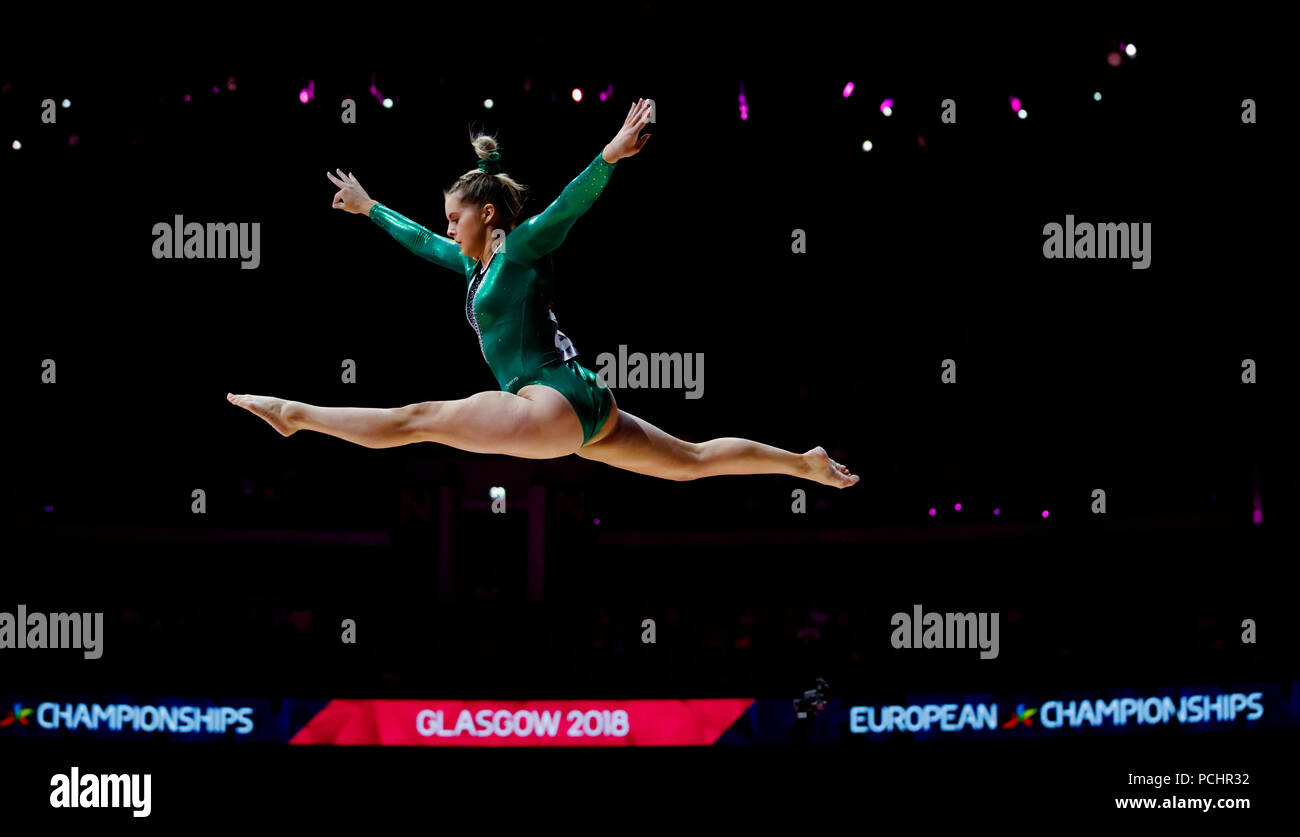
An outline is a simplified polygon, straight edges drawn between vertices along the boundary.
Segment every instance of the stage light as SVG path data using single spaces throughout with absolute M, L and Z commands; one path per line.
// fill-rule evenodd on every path
M 487 109 L 491 109 L 494 105 L 493 99 L 489 98 L 484 100 L 483 107 Z
M 76 134 L 71 134 L 68 138 L 68 143 L 70 146 L 74 146 L 78 144 L 79 140 L 79 136 Z
M 892 107 L 894 103 L 891 97 L 883 100 L 880 106 L 880 110 L 884 116 L 889 117 L 892 113 Z
M 1118 67 L 1120 64 L 1122 59 L 1121 54 L 1117 51 L 1110 51 L 1107 56 L 1107 63 L 1113 67 Z
M 22 146 L 19 140 L 15 139 L 12 143 L 12 148 L 15 150 L 20 150 Z
M 854 90 L 854 83 L 850 81 L 845 84 L 845 85 L 842 91 L 842 97 L 847 98 L 851 96 Z
M 961 511 L 961 503 L 957 502 L 954 506 L 954 510 L 957 511 Z
M 191 97 L 190 94 L 186 93 L 183 97 L 183 101 L 187 102 L 191 101 Z
M 236 91 L 236 81 L 234 76 L 228 76 L 226 83 L 226 89 L 229 91 Z
M 600 525 L 600 519 L 598 518 L 594 518 L 593 521 L 593 525 Z
M 45 505 L 44 507 L 44 511 L 47 512 L 53 512 L 54 508 L 53 505 Z
M 506 495 L 506 491 L 504 487 L 500 486 L 492 486 L 489 493 L 492 499 L 504 498 Z
M 1254 525 L 1262 524 L 1262 508 L 1254 508 L 1253 513 L 1252 520 Z
M 873 147 L 873 143 L 869 140 L 865 140 L 862 145 L 862 149 L 865 153 L 871 151 Z
M 309 95 L 307 89 L 301 89 L 298 98 L 301 103 L 306 104 L 309 99 Z
M 393 99 L 385 97 L 382 102 L 382 106 L 387 109 L 391 109 L 393 106 Z
M 1041 512 L 1041 516 L 1045 519 L 1049 517 L 1049 511 L 1045 509 Z
M 61 101 L 61 106 L 66 109 L 70 107 L 71 103 L 69 99 L 65 98 Z
M 1136 49 L 1135 45 L 1130 43 L 1125 46 L 1125 52 L 1127 56 L 1131 58 L 1136 55 Z
M 582 90 L 578 88 L 574 88 L 571 93 L 572 101 L 579 102 L 582 100 L 583 96 Z
M 936 516 L 937 512 L 935 508 L 931 507 L 928 511 L 929 516 L 933 517 Z
M 744 83 L 742 80 L 739 87 L 738 102 L 740 119 L 746 122 L 748 115 L 748 109 L 747 100 L 744 91 Z
M 994 508 L 993 511 L 993 515 L 995 516 L 999 516 L 1000 514 L 1000 508 Z
M 1102 98 L 1102 94 L 1098 91 L 1099 92 L 1094 92 L 1093 97 L 1094 101 L 1100 101 Z
M 1017 116 L 1021 119 L 1027 118 L 1027 110 L 1022 108 L 1018 112 Z
M 1017 112 L 1021 110 L 1021 101 L 1018 97 L 1012 96 L 1009 101 L 1012 110 Z

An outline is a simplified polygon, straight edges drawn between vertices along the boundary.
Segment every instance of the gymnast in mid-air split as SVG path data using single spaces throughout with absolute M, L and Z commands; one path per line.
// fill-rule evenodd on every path
M 444 191 L 448 237 L 438 235 L 370 198 L 351 173 L 326 174 L 338 188 L 332 207 L 368 217 L 416 255 L 467 277 L 466 316 L 478 335 L 481 351 L 500 388 L 457 400 L 420 402 L 397 408 L 323 407 L 269 396 L 227 394 L 228 401 L 261 416 L 285 437 L 306 428 L 374 449 L 431 441 L 467 451 L 535 459 L 557 458 L 573 454 L 641 474 L 679 481 L 717 475 L 786 474 L 844 489 L 860 480 L 819 446 L 800 454 L 741 438 L 725 437 L 696 443 L 682 440 L 619 408 L 603 379 L 578 363 L 572 342 L 560 330 L 551 306 L 554 278 L 551 254 L 603 190 L 618 162 L 641 152 L 651 135 L 640 133 L 650 120 L 652 101 L 634 103 L 616 136 L 543 212 L 518 223 L 528 189 L 503 172 L 495 138 L 480 134 L 471 139 L 481 162 Z

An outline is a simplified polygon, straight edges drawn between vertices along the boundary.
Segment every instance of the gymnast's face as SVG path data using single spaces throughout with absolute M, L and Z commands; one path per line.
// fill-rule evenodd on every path
M 487 234 L 487 226 L 484 219 L 485 213 L 489 219 L 495 217 L 495 207 L 491 204 L 481 207 L 475 204 L 463 202 L 457 194 L 448 194 L 445 199 L 445 210 L 449 223 L 447 236 L 458 243 L 462 254 L 478 259 L 484 250 Z

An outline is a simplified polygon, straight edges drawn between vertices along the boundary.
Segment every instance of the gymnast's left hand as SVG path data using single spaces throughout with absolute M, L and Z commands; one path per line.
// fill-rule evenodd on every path
M 614 163 L 621 159 L 635 155 L 643 148 L 651 135 L 648 133 L 638 136 L 641 129 L 649 122 L 652 110 L 652 101 L 647 99 L 641 99 L 632 105 L 623 125 L 615 137 L 602 152 L 602 156 L 608 163 Z

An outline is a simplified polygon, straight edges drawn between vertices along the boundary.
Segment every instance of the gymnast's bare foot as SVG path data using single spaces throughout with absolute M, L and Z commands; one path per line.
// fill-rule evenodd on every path
M 861 477 L 852 474 L 846 467 L 830 459 L 824 448 L 817 446 L 803 455 L 807 469 L 805 477 L 817 482 L 839 488 L 848 487 L 857 483 Z
M 294 411 L 285 407 L 297 403 L 274 397 L 242 394 L 236 395 L 228 393 L 227 398 L 231 403 L 244 408 L 266 420 L 283 436 L 290 436 L 299 429 L 292 417 Z

